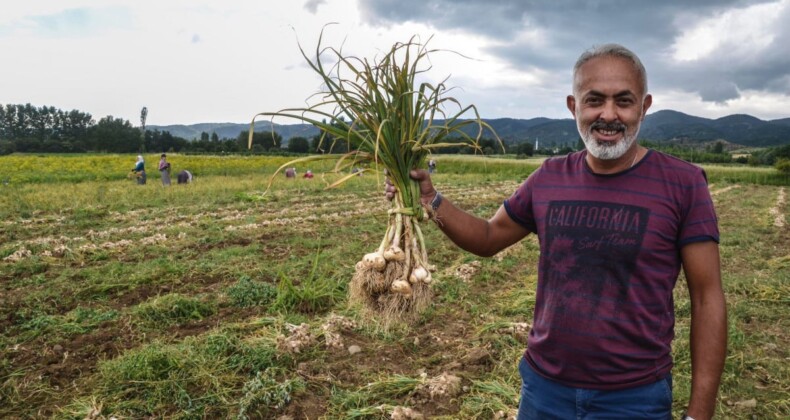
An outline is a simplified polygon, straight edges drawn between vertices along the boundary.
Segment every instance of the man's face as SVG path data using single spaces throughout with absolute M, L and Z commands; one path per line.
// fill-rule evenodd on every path
M 574 95 L 567 98 L 567 106 L 574 116 L 579 133 L 588 151 L 593 157 L 603 160 L 613 160 L 622 157 L 634 144 L 638 134 L 641 122 L 652 101 L 652 97 L 645 94 L 637 72 L 632 63 L 620 57 L 596 57 L 585 63 L 579 70 L 574 81 Z

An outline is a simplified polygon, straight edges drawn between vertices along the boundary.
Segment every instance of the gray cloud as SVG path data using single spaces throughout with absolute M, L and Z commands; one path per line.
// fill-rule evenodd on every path
M 701 0 L 693 2 L 678 0 L 644 3 L 621 0 L 570 1 L 512 0 L 360 0 L 360 10 L 364 20 L 381 26 L 410 21 L 426 24 L 439 30 L 457 30 L 494 40 L 497 46 L 488 51 L 516 68 L 525 69 L 536 67 L 554 73 L 565 74 L 569 83 L 571 66 L 580 53 L 594 45 L 609 42 L 619 42 L 639 54 L 648 69 L 651 88 L 676 89 L 697 93 L 704 101 L 717 102 L 738 98 L 742 90 L 750 89 L 785 93 L 790 91 L 790 56 L 787 52 L 790 44 L 790 29 L 785 25 L 777 25 L 778 32 L 769 46 L 753 54 L 725 46 L 702 59 L 686 62 L 678 62 L 671 58 L 671 46 L 688 26 L 725 12 L 759 4 L 774 3 L 778 0 Z M 536 31 L 541 42 L 514 37 L 523 31 Z M 786 7 L 778 22 L 790 22 L 790 7 Z
M 315 15 L 319 6 L 326 3 L 326 0 L 309 0 L 305 2 L 304 6 L 305 10 L 306 10 Z

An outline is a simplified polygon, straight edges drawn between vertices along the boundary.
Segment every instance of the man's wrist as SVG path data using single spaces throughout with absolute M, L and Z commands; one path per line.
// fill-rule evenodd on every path
M 421 204 L 426 207 L 430 207 L 430 204 L 438 193 L 438 191 L 434 189 L 435 190 L 431 193 L 433 194 L 424 195 L 426 194 L 421 194 L 420 199 Z
M 443 196 L 438 191 L 434 190 L 433 196 L 421 196 L 421 202 L 423 207 L 426 213 L 427 219 L 436 220 L 436 213 L 443 201 Z

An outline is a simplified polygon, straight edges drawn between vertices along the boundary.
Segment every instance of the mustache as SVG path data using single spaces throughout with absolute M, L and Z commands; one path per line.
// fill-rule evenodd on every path
M 596 130 L 596 129 L 608 131 L 625 131 L 627 127 L 625 124 L 616 121 L 608 123 L 600 120 L 593 123 L 590 127 L 591 130 Z

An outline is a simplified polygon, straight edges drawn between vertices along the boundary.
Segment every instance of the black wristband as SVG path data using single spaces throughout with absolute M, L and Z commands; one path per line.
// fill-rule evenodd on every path
M 440 192 L 436 191 L 436 193 L 433 199 L 431 200 L 430 205 L 432 212 L 436 212 L 443 200 L 443 197 Z

